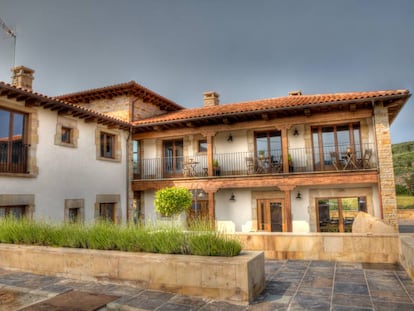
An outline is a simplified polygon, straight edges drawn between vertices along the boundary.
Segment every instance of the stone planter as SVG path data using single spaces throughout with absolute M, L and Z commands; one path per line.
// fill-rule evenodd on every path
M 173 255 L 142 253 L 132 253 L 116 251 L 105 251 L 81 249 L 44 247 L 4 244 L 0 244 L 0 267 L 47 275 L 60 276 L 74 279 L 110 282 L 114 283 L 172 292 L 182 294 L 229 301 L 245 304 L 252 302 L 257 295 L 263 290 L 265 285 L 264 258 L 263 252 L 243 252 L 237 257 L 211 257 L 183 255 Z

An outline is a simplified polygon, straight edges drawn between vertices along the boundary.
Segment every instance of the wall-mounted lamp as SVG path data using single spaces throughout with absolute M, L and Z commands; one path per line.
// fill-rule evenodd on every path
M 205 196 L 205 192 L 202 190 L 200 190 L 200 191 L 197 196 L 198 196 L 199 199 L 203 199 Z
M 230 133 L 227 139 L 227 142 L 232 142 L 233 141 L 233 137 L 231 133 Z
M 295 136 L 299 136 L 299 132 L 297 128 L 295 128 L 294 131 L 293 135 Z
M 300 191 L 298 191 L 296 198 L 296 199 L 300 200 L 302 198 L 301 195 Z
M 232 193 L 229 199 L 231 201 L 235 201 L 236 200 L 235 197 L 234 193 Z

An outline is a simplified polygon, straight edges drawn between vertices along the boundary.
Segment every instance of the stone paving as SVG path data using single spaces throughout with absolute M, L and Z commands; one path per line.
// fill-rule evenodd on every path
M 266 261 L 265 266 L 267 283 L 265 290 L 250 306 L 243 306 L 221 301 L 217 301 L 125 286 L 82 281 L 76 281 L 65 278 L 45 276 L 0 269 L 0 311 L 18 310 L 23 307 L 49 298 L 73 289 L 90 292 L 120 296 L 120 298 L 110 303 L 99 311 L 121 310 L 132 311 L 137 310 L 178 311 L 188 311 L 192 310 L 203 311 L 228 310 L 241 311 L 258 310 L 262 311 L 279 310 L 293 311 L 306 310 L 356 311 L 383 310 L 389 311 L 396 310 L 401 311 L 410 310 L 414 311 L 414 283 L 399 265 L 328 262 L 324 261 L 287 261 Z

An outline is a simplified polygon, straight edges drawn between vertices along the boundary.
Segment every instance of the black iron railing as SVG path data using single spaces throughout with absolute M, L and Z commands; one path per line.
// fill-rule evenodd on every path
M 356 147 L 352 147 L 343 145 L 329 146 L 325 146 L 321 148 L 293 148 L 289 149 L 286 173 L 316 172 L 327 171 L 325 172 L 376 169 L 377 165 L 373 144 L 361 144 Z M 268 174 L 285 174 L 281 150 L 273 150 L 269 153 L 257 154 L 250 152 L 218 153 L 213 155 L 213 176 L 238 176 Z M 207 154 L 203 154 L 190 157 L 160 158 L 143 159 L 134 165 L 134 176 L 138 179 L 190 178 L 198 178 L 208 176 Z
M 27 165 L 28 145 L 24 144 L 20 141 L 14 141 L 12 142 L 0 142 L 0 172 L 5 173 L 27 173 Z

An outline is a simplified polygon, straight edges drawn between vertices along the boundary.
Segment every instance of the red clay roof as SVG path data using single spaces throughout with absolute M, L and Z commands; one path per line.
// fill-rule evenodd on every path
M 311 108 L 320 105 L 351 102 L 366 101 L 371 99 L 375 99 L 391 97 L 410 97 L 409 90 L 401 90 L 378 91 L 362 92 L 340 93 L 325 94 L 305 95 L 290 96 L 243 102 L 217 105 L 217 106 L 188 109 L 178 111 L 166 114 L 133 122 L 134 126 L 144 125 L 148 125 L 166 122 L 182 121 L 196 119 L 221 116 L 228 116 L 246 113 L 273 111 L 282 109 L 301 108 Z
M 99 88 L 98 88 L 81 91 L 79 92 L 61 95 L 55 98 L 58 99 L 73 103 L 83 103 L 103 98 L 112 98 L 116 96 L 127 95 L 133 95 L 137 97 L 142 98 L 146 101 L 151 102 L 158 106 L 162 109 L 168 111 L 174 111 L 179 110 L 184 108 L 167 98 L 162 96 L 147 88 L 133 81 L 128 82 Z
M 130 128 L 131 124 L 120 119 L 78 105 L 44 95 L 25 88 L 17 87 L 7 83 L 0 81 L 0 96 L 6 96 L 10 98 L 14 98 L 17 101 L 25 101 L 25 102 L 35 106 L 40 106 L 58 111 L 70 111 L 73 115 L 82 119 L 95 119 L 97 123 L 112 125 L 117 125 L 121 128 L 125 129 Z

